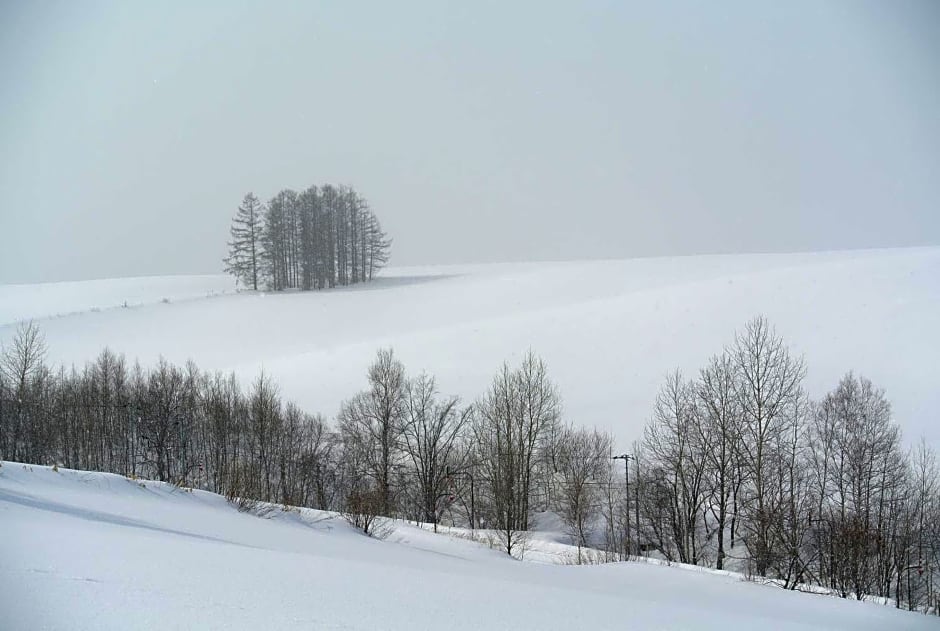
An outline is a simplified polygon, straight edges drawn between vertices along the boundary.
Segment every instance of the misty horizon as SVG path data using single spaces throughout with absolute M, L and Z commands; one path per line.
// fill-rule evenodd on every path
M 0 66 L 5 98 L 0 101 L 0 187 L 7 193 L 0 216 L 0 284 L 133 276 L 221 273 L 230 222 L 244 193 L 253 192 L 264 202 L 281 190 L 328 180 L 352 185 L 369 202 L 392 240 L 391 266 L 894 248 L 940 244 L 940 6 L 932 2 L 727 3 L 714 7 L 695 4 L 485 7 L 456 5 L 232 7 L 222 2 L 190 7 L 105 3 L 9 5 L 0 8 Z

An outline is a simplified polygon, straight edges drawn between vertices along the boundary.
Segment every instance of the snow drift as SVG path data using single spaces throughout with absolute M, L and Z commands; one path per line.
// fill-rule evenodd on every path
M 483 546 L 401 524 L 387 542 L 370 539 L 351 529 L 341 518 L 308 510 L 276 511 L 264 518 L 238 512 L 219 495 L 109 474 L 81 472 L 3 462 L 0 471 L 0 617 L 3 629 L 192 629 L 241 628 L 382 629 L 677 629 L 933 629 L 935 618 L 881 606 L 795 592 L 744 582 L 734 577 L 645 564 L 623 563 L 589 566 L 564 566 L 519 562 Z

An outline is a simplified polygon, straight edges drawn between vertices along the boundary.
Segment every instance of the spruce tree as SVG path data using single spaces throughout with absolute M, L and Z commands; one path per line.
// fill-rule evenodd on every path
M 232 274 L 245 285 L 257 291 L 258 285 L 258 267 L 260 251 L 259 242 L 261 234 L 261 205 L 258 199 L 252 193 L 248 193 L 244 199 L 231 223 L 231 240 L 229 244 L 229 254 L 224 260 L 226 272 Z

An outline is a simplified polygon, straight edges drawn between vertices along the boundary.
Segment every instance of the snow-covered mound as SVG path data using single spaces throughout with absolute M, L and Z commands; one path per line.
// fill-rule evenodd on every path
M 796 351 L 805 354 L 809 371 L 806 385 L 814 397 L 830 390 L 847 370 L 854 369 L 885 388 L 908 439 L 923 435 L 940 448 L 940 425 L 934 421 L 940 405 L 936 356 L 940 341 L 940 248 L 907 249 L 804 254 L 712 256 L 558 263 L 511 264 L 391 269 L 373 283 L 325 292 L 223 295 L 206 299 L 176 300 L 221 291 L 227 281 L 218 277 L 168 279 L 138 308 L 92 311 L 41 321 L 53 360 L 70 364 L 89 360 L 105 346 L 147 363 L 162 355 L 180 363 L 192 357 L 201 368 L 233 370 L 248 381 L 262 368 L 276 378 L 284 394 L 310 411 L 333 415 L 341 402 L 363 386 L 365 370 L 378 347 L 392 345 L 411 373 L 426 370 L 437 376 L 441 390 L 471 399 L 481 394 L 503 360 L 514 361 L 530 347 L 544 357 L 563 394 L 568 418 L 577 424 L 613 430 L 623 449 L 639 435 L 665 373 L 678 366 L 691 376 L 753 316 L 764 313 Z M 0 313 L 40 317 L 75 311 L 85 284 L 39 285 L 34 295 L 22 288 L 0 287 Z M 95 281 L 88 305 L 122 305 L 131 280 Z M 13 325 L 0 326 L 0 341 L 13 335 Z
M 588 566 L 563 566 L 518 562 L 481 545 L 398 523 L 397 532 L 384 543 L 358 534 L 339 518 L 311 511 L 277 511 L 265 518 L 238 512 L 218 495 L 108 474 L 59 470 L 4 462 L 0 468 L 0 621 L 4 630 L 49 629 L 361 629 L 369 631 L 399 629 L 679 629 L 934 629 L 935 618 L 878 605 L 788 591 L 745 582 L 732 577 L 652 565 L 628 563 Z

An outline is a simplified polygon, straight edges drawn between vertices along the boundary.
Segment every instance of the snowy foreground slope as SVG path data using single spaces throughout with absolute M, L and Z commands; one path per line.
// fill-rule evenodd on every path
M 201 491 L 191 492 L 160 483 L 133 481 L 116 475 L 52 469 L 4 462 L 0 468 L 0 628 L 11 631 L 39 629 L 381 629 L 694 629 L 933 629 L 937 619 L 874 604 L 787 591 L 723 576 L 643 564 L 624 563 L 590 566 L 561 566 L 515 561 L 483 546 L 400 524 L 387 542 L 370 539 L 352 530 L 343 520 L 310 511 L 276 512 L 267 519 L 237 512 L 219 496 Z
M 749 255 L 393 269 L 371 284 L 323 292 L 220 295 L 235 288 L 225 277 L 168 277 L 0 287 L 0 342 L 11 338 L 18 318 L 37 318 L 46 336 L 52 361 L 81 364 L 106 346 L 149 364 L 162 355 L 179 363 L 191 358 L 203 369 L 233 370 L 249 381 L 262 367 L 276 379 L 285 395 L 309 411 L 334 416 L 341 401 L 364 386 L 366 367 L 379 346 L 393 346 L 410 372 L 429 371 L 437 377 L 441 391 L 472 399 L 482 393 L 503 360 L 514 362 L 530 347 L 544 357 L 563 394 L 568 420 L 613 431 L 624 449 L 639 435 L 665 373 L 679 366 L 691 376 L 753 316 L 764 313 L 796 351 L 805 354 L 809 371 L 806 386 L 814 397 L 834 387 L 842 374 L 853 368 L 886 389 L 897 419 L 910 441 L 923 435 L 940 448 L 938 351 L 940 342 L 940 248 L 778 255 Z

